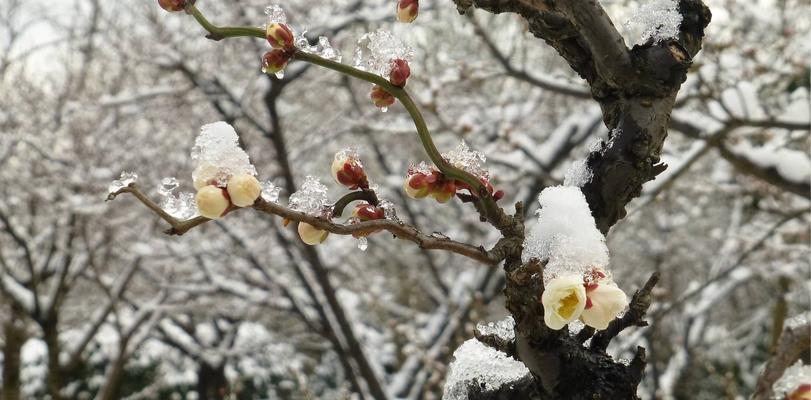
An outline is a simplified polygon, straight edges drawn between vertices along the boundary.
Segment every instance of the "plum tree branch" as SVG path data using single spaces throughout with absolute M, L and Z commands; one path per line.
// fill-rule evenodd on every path
M 452 240 L 442 236 L 426 235 L 414 227 L 399 221 L 384 219 L 367 221 L 348 225 L 334 223 L 323 218 L 297 211 L 275 203 L 265 201 L 260 198 L 252 206 L 255 210 L 282 217 L 291 221 L 307 223 L 317 228 L 339 235 L 366 235 L 383 230 L 389 232 L 398 238 L 412 242 L 427 250 L 442 250 L 462 255 L 487 265 L 495 266 L 502 260 L 480 246 L 476 246 Z M 131 194 L 147 207 L 172 226 L 164 232 L 171 235 L 182 235 L 190 230 L 211 220 L 204 217 L 197 217 L 186 220 L 178 220 L 167 213 L 154 202 L 141 192 L 134 183 L 109 195 L 107 200 L 113 200 L 119 195 L 125 193 Z M 230 207 L 226 214 L 242 208 L 236 207 Z
M 418 107 L 405 89 L 393 85 L 382 76 L 358 69 L 351 66 L 323 58 L 316 55 L 296 50 L 292 58 L 336 71 L 349 76 L 380 86 L 400 101 L 411 117 L 415 125 L 421 143 L 429 158 L 443 174 L 449 178 L 461 181 L 471 187 L 476 194 L 481 205 L 480 211 L 484 217 L 500 230 L 507 230 L 503 211 L 497 204 L 480 180 L 468 172 L 454 166 L 444 159 L 434 143 L 424 118 Z M 207 37 L 213 40 L 220 40 L 225 38 L 246 37 L 265 38 L 265 32 L 261 29 L 250 27 L 221 27 L 213 24 L 191 3 L 186 9 L 209 34 Z

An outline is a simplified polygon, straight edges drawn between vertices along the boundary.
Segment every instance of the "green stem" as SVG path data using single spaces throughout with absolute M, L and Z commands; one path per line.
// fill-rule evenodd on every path
M 300 51 L 296 51 L 293 58 L 330 69 L 380 86 L 400 101 L 414 121 L 420 141 L 429 158 L 443 174 L 449 178 L 461 181 L 470 186 L 477 195 L 482 204 L 483 209 L 489 218 L 499 214 L 500 209 L 477 177 L 459 168 L 454 167 L 445 160 L 433 142 L 432 138 L 424 118 L 418 107 L 405 89 L 392 85 L 388 80 L 381 76 L 355 68 L 351 66 L 323 58 L 316 55 Z M 219 27 L 208 21 L 194 5 L 189 5 L 186 11 L 196 19 L 201 26 L 209 32 L 209 38 L 216 40 L 232 37 L 250 37 L 265 38 L 265 32 L 261 29 L 249 27 Z
M 210 33 L 209 38 L 216 40 L 220 40 L 224 38 L 235 37 L 248 37 L 265 38 L 266 34 L 264 30 L 252 27 L 219 27 L 209 22 L 197 8 L 193 4 L 186 7 L 186 12 L 192 15 L 202 27 Z

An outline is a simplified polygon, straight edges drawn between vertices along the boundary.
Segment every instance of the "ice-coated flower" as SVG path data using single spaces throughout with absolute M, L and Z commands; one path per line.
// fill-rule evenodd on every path
M 547 326 L 552 329 L 557 330 L 580 317 L 585 307 L 587 299 L 582 277 L 574 274 L 557 277 L 549 281 L 545 288 L 541 298 L 544 309 L 544 320 Z
M 381 219 L 385 219 L 385 211 L 383 208 L 379 207 L 367 203 L 365 204 L 358 204 L 353 211 L 352 215 L 357 218 L 361 221 L 367 221 Z
M 419 9 L 419 0 L 398 0 L 397 7 L 397 21 L 407 23 L 413 22 L 417 18 Z
M 627 296 L 615 283 L 609 280 L 601 280 L 595 283 L 585 285 L 587 299 L 585 307 L 581 315 L 581 319 L 585 324 L 598 330 L 602 330 L 607 328 L 609 324 L 628 304 Z
M 266 34 L 266 38 L 270 45 L 275 49 L 290 49 L 294 47 L 294 36 L 292 31 L 287 24 L 279 23 L 271 23 L 267 25 Z
M 226 190 L 212 185 L 206 185 L 198 190 L 195 198 L 198 210 L 201 216 L 211 219 L 216 219 L 222 217 L 225 213 L 230 205 L 230 200 Z
M 400 87 L 404 87 L 410 75 L 410 68 L 407 61 L 403 59 L 396 59 L 392 61 L 392 66 L 389 77 L 389 81 L 395 86 Z
M 233 204 L 239 207 L 247 207 L 252 205 L 261 194 L 261 186 L 258 180 L 253 175 L 247 174 L 239 174 L 229 178 L 227 185 L 227 191 Z
M 801 384 L 793 390 L 793 391 L 786 395 L 786 400 L 811 400 L 811 383 L 804 383 L 806 384 Z
M 181 0 L 158 0 L 160 7 L 167 11 L 174 12 L 183 11 L 188 4 L 193 3 L 193 1 Z
M 290 53 L 288 51 L 281 49 L 274 49 L 264 54 L 262 61 L 262 71 L 269 74 L 274 74 L 284 69 L 291 57 Z
M 395 97 L 379 85 L 374 85 L 370 94 L 370 97 L 376 107 L 381 108 L 385 108 L 391 106 L 396 101 Z
M 325 230 L 321 230 L 307 223 L 303 222 L 299 222 L 298 227 L 298 231 L 299 235 L 303 242 L 309 245 L 316 245 L 321 243 L 325 241 L 329 233 Z
M 352 190 L 368 187 L 368 180 L 361 162 L 356 153 L 350 149 L 346 149 L 336 153 L 331 166 L 331 172 L 333 177 L 336 182 L 347 187 Z
M 404 183 L 404 190 L 409 197 L 413 199 L 418 199 L 426 197 L 430 192 L 430 186 L 428 182 L 428 175 L 421 173 L 415 173 L 413 174 L 409 174 Z

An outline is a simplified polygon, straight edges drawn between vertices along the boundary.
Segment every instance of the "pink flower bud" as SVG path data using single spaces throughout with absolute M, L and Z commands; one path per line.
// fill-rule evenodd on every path
M 284 69 L 288 62 L 291 56 L 289 52 L 281 49 L 274 49 L 264 54 L 262 62 L 262 71 L 270 74 L 274 74 Z
M 375 106 L 379 108 L 383 108 L 391 106 L 396 101 L 395 97 L 379 85 L 375 85 L 372 89 L 370 96 Z
M 233 204 L 239 207 L 248 207 L 252 205 L 261 194 L 261 187 L 258 181 L 253 175 L 247 174 L 240 174 L 232 177 L 228 180 L 227 187 L 227 191 Z
M 385 219 L 385 211 L 383 208 L 379 207 L 369 204 L 360 204 L 355 207 L 352 214 L 356 217 L 361 221 L 368 221 L 380 219 Z
M 227 211 L 230 205 L 230 199 L 226 190 L 212 185 L 206 185 L 199 189 L 195 198 L 199 213 L 204 217 L 211 219 L 216 219 L 222 217 Z
M 389 81 L 395 86 L 400 87 L 404 87 L 408 78 L 410 75 L 410 68 L 407 61 L 402 59 L 397 59 L 392 62 L 392 68 L 390 74 Z
M 811 400 L 811 384 L 807 383 L 806 384 L 802 384 L 795 388 L 791 393 L 786 396 L 787 400 Z
M 278 23 L 272 23 L 267 26 L 266 35 L 267 40 L 274 49 L 290 49 L 294 48 L 294 36 L 290 28 L 286 24 Z
M 397 21 L 407 23 L 413 22 L 417 18 L 418 14 L 419 4 L 418 0 L 399 0 L 397 6 Z
M 194 1 L 180 0 L 158 0 L 160 7 L 167 11 L 172 12 L 176 12 L 184 10 L 187 4 L 192 3 Z
M 299 222 L 298 228 L 298 232 L 300 237 L 305 244 L 312 245 L 316 245 L 321 243 L 325 241 L 328 236 L 329 232 L 317 228 L 307 223 L 303 222 Z
M 416 173 L 408 176 L 405 181 L 404 186 L 404 190 L 409 197 L 413 199 L 418 199 L 426 197 L 429 193 L 430 190 L 428 182 L 426 180 L 426 175 L 420 173 Z
M 435 186 L 435 190 L 430 194 L 437 202 L 441 203 L 445 203 L 455 196 L 456 190 L 456 186 L 454 181 L 449 180 L 441 184 Z
M 342 151 L 335 154 L 331 168 L 332 176 L 336 182 L 347 187 L 351 190 L 362 188 L 368 188 L 368 180 L 362 164 L 355 154 Z

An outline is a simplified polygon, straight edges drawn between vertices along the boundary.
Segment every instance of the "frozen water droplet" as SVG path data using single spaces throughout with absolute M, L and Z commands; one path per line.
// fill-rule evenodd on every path
M 264 200 L 270 202 L 277 202 L 280 194 L 281 188 L 276 186 L 272 181 L 269 180 L 261 183 L 261 195 Z
M 464 140 L 455 148 L 455 149 L 447 153 L 443 154 L 443 157 L 452 165 L 483 179 L 489 179 L 489 173 L 484 167 L 486 160 L 486 156 L 481 152 L 473 150 L 470 150 Z
M 340 52 L 332 47 L 330 43 L 328 38 L 324 36 L 320 36 L 318 39 L 318 43 L 316 47 L 316 54 L 323 58 L 331 60 L 337 62 L 341 62 L 342 58 Z
M 134 173 L 123 171 L 120 175 L 119 179 L 112 181 L 108 188 L 108 193 L 112 193 L 116 192 L 129 185 L 137 181 L 138 175 Z
M 195 199 L 195 195 L 192 193 L 185 192 L 179 194 L 177 197 L 173 195 L 166 196 L 160 204 L 161 208 L 173 217 L 182 220 L 189 219 L 197 215 L 197 209 Z
M 413 57 L 413 50 L 390 32 L 380 29 L 376 30 L 378 31 L 366 33 L 358 40 L 354 60 L 354 67 L 386 77 L 389 75 L 391 68 L 391 62 L 396 59 L 402 59 L 410 62 Z
M 287 24 L 287 17 L 281 6 L 277 4 L 271 4 L 265 8 L 265 14 L 268 15 L 269 23 L 282 23 Z
M 304 30 L 301 34 L 295 37 L 294 42 L 295 47 L 302 51 L 309 53 L 315 53 L 317 48 L 317 47 L 310 45 L 308 40 L 306 36 L 307 30 Z
M 388 111 L 388 107 L 382 107 L 380 108 L 381 112 L 386 113 Z
M 368 241 L 366 237 L 361 237 L 356 240 L 358 240 L 357 247 L 362 251 L 366 251 L 368 247 Z
M 396 210 L 393 203 L 387 200 L 379 200 L 379 207 L 383 209 L 384 211 L 385 218 L 391 220 L 397 220 Z
M 176 178 L 172 177 L 166 177 L 161 180 L 160 186 L 159 184 L 158 191 L 159 195 L 164 197 L 173 195 L 174 191 L 179 187 L 179 182 Z
M 274 74 L 276 78 L 281 80 L 282 79 L 284 78 L 284 70 L 280 70 Z
M 250 163 L 248 155 L 239 145 L 239 138 L 235 130 L 227 123 L 222 121 L 205 125 L 201 128 L 201 132 L 196 139 L 192 152 L 192 159 L 197 163 L 192 175 L 196 188 L 212 183 L 224 188 L 229 178 L 236 174 L 246 173 L 252 175 L 256 175 L 255 167 Z
M 321 183 L 318 178 L 311 176 L 307 176 L 300 189 L 294 193 L 290 195 L 289 202 L 289 207 L 294 210 L 309 214 L 319 214 L 326 205 L 328 201 L 327 196 L 327 187 Z

